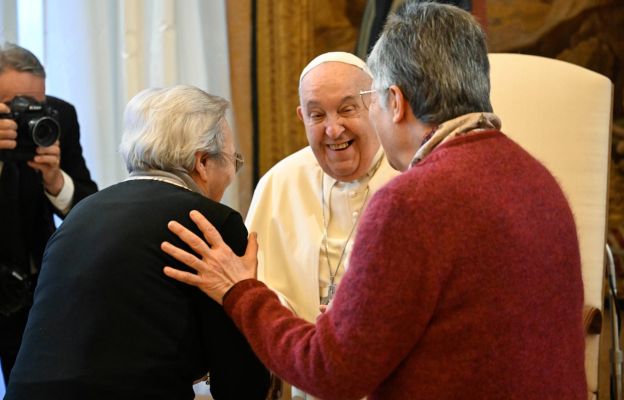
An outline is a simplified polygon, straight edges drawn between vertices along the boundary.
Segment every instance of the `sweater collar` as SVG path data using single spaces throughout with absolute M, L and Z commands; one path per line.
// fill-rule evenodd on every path
M 438 125 L 433 131 L 426 135 L 420 147 L 412 159 L 409 168 L 413 167 L 426 157 L 439 145 L 456 137 L 476 133 L 483 130 L 490 129 L 495 129 L 499 130 L 501 127 L 501 121 L 499 117 L 492 113 L 483 113 L 474 113 L 466 114 Z

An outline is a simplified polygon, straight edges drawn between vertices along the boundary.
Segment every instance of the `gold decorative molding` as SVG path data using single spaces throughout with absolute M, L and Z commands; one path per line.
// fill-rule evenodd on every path
M 257 55 L 256 64 L 259 159 L 260 175 L 264 174 L 268 169 L 285 156 L 307 145 L 307 141 L 301 124 L 296 115 L 296 108 L 298 104 L 298 80 L 300 72 L 314 54 L 313 20 L 311 14 L 312 0 L 284 1 L 257 0 L 256 47 Z

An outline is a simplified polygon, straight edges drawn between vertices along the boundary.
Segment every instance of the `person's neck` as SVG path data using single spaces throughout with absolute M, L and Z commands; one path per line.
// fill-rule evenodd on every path
M 426 123 L 414 116 L 412 113 L 408 113 L 407 118 L 402 123 L 406 133 L 406 145 L 402 155 L 401 164 L 402 162 L 401 170 L 405 172 L 409 166 L 413 156 L 422 144 L 424 139 L 436 128 L 437 124 Z
M 415 151 L 421 146 L 424 140 L 438 125 L 431 123 L 426 123 L 416 117 L 412 115 L 410 123 L 409 122 L 410 137 L 413 138 L 412 143 L 415 147 Z

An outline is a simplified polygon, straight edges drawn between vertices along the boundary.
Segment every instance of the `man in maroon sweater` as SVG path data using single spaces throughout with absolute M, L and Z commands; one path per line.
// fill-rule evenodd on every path
M 368 61 L 374 76 L 373 87 L 360 94 L 392 166 L 405 172 L 381 189 L 371 200 L 358 230 L 350 265 L 330 309 L 313 325 L 294 317 L 265 285 L 254 279 L 256 242 L 252 236 L 246 256 L 237 259 L 206 220 L 195 211 L 191 214 L 212 247 L 175 222 L 169 228 L 194 247 L 202 260 L 164 242 L 162 249 L 197 270 L 197 275 L 165 268 L 166 275 L 198 287 L 222 304 L 263 362 L 277 374 L 313 395 L 327 399 L 356 399 L 366 395 L 375 399 L 585 399 L 584 346 L 581 316 L 583 297 L 579 252 L 573 215 L 555 179 L 540 163 L 500 131 L 501 122 L 492 112 L 489 96 L 489 68 L 485 36 L 471 15 L 457 8 L 441 4 L 410 2 L 391 16 Z

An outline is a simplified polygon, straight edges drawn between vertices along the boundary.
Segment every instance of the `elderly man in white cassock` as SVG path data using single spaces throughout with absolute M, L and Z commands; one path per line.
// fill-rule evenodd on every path
M 277 293 L 283 303 L 301 318 L 314 322 L 322 307 L 328 305 L 346 269 L 359 218 L 374 192 L 398 174 L 388 163 L 375 132 L 369 122 L 366 103 L 373 78 L 364 61 L 347 52 L 329 52 L 316 57 L 302 71 L 299 83 L 300 104 L 297 108 L 297 115 L 304 125 L 309 146 L 281 160 L 261 178 L 253 196 L 246 223 L 249 230 L 257 232 L 259 237 L 258 277 Z M 292 393 L 306 398 L 294 389 Z

